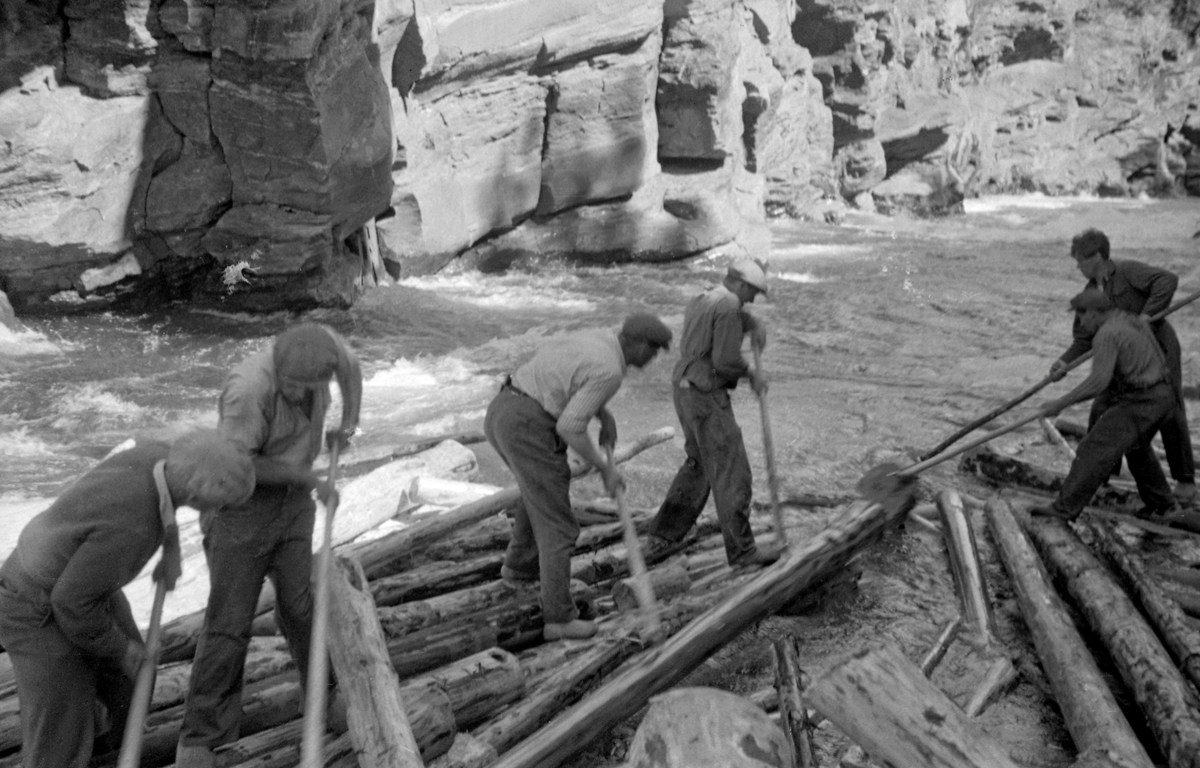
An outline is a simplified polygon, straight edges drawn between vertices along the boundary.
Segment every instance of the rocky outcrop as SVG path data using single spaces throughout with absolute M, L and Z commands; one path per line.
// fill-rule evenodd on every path
M 952 214 L 973 193 L 1026 191 L 1127 195 L 1200 193 L 1200 89 L 1195 0 L 1050 0 L 1017 4 L 997 0 L 608 0 L 80 0 L 0 0 L 0 285 L 19 312 L 64 312 L 175 298 L 253 311 L 349 304 L 384 262 L 393 274 L 433 272 L 451 264 L 497 270 L 529 257 L 605 261 L 677 259 L 705 252 L 767 254 L 767 216 L 815 217 L 846 205 L 920 215 Z

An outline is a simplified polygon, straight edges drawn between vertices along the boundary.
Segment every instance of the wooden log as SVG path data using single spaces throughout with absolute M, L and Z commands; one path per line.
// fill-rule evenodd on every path
M 494 748 L 482 740 L 465 733 L 459 733 L 448 752 L 428 763 L 428 768 L 485 768 L 495 761 L 498 756 Z
M 858 549 L 911 509 L 911 499 L 888 506 L 862 501 L 853 504 L 823 530 L 802 543 L 795 544 L 781 560 L 761 572 L 638 663 L 606 682 L 600 689 L 506 754 L 503 749 L 496 768 L 536 765 L 558 765 L 571 754 L 645 704 L 650 696 L 679 682 L 710 655 L 750 625 L 765 618 L 821 578 L 842 567 Z
M 1017 595 L 1020 609 L 1068 730 L 1079 752 L 1111 751 L 1123 756 L 1134 768 L 1150 768 L 1152 761 L 1118 705 L 1086 643 L 1079 633 L 1067 608 L 1053 587 L 1046 568 L 1014 517 L 1007 503 L 993 499 L 985 505 L 989 529 Z
M 1061 582 L 1107 650 L 1122 678 L 1145 717 L 1170 768 L 1197 768 L 1200 764 L 1200 716 L 1194 694 L 1176 669 L 1167 651 L 1111 574 L 1061 520 L 1030 520 L 1027 529 L 1049 570 Z
M 350 554 L 360 561 L 368 578 L 373 580 L 399 571 L 404 565 L 394 562 L 410 552 L 419 550 L 428 543 L 487 518 L 514 504 L 520 497 L 519 489 L 514 485 L 478 501 L 458 507 L 378 539 L 351 546 Z M 673 428 L 663 428 L 645 436 L 629 446 L 624 446 L 613 455 L 616 462 L 624 462 L 648 448 L 671 439 L 674 435 Z M 579 477 L 589 473 L 593 468 L 582 463 L 572 463 L 572 477 Z
M 797 768 L 813 768 L 813 749 L 811 739 L 811 727 L 803 699 L 802 676 L 796 639 L 790 636 L 775 639 L 773 647 L 776 664 L 776 683 L 780 724 L 794 748 Z
M 1159 636 L 1179 667 L 1195 686 L 1200 689 L 1200 632 L 1188 624 L 1184 613 L 1168 592 L 1151 577 L 1142 559 L 1122 544 L 1108 527 L 1093 521 L 1085 521 L 1085 525 L 1093 537 L 1100 551 L 1119 575 L 1121 580 L 1155 628 Z
M 807 697 L 822 714 L 876 759 L 898 766 L 921 766 L 925 768 L 1019 768 L 1002 747 L 967 718 L 953 701 L 926 679 L 919 669 L 894 647 L 884 646 L 860 651 L 820 676 L 807 690 Z
M 1005 655 L 993 661 L 981 682 L 976 689 L 964 710 L 965 714 L 969 717 L 978 717 L 996 696 L 997 696 L 1011 685 L 1018 677 L 1017 672 L 1010 659 Z
M 947 624 L 921 662 L 920 668 L 923 675 L 929 677 L 945 655 L 963 625 L 963 619 L 961 614 Z
M 1072 447 L 1065 439 L 1055 425 L 1046 418 L 1042 417 L 1039 422 L 1050 443 L 1059 448 L 1071 461 L 1075 460 L 1076 455 L 1075 451 Z
M 1057 494 L 1066 475 L 1013 457 L 1002 455 L 990 446 L 984 446 L 965 455 L 960 464 L 960 470 L 1000 485 L 1012 485 L 1024 487 L 1046 494 Z M 1091 506 L 1123 507 L 1140 503 L 1136 490 L 1109 483 L 1097 490 L 1091 502 Z
M 666 564 L 648 571 L 650 586 L 656 598 L 664 601 L 688 591 L 691 584 L 686 558 L 679 557 Z M 639 608 L 631 576 L 617 580 L 610 591 L 618 611 L 633 611 Z
M 952 576 L 959 596 L 964 625 L 970 628 L 985 644 L 992 642 L 995 636 L 995 625 L 979 556 L 973 528 L 965 513 L 962 501 L 956 491 L 946 489 L 938 497 L 937 501 L 950 562 Z
M 330 588 L 329 654 L 347 710 L 347 719 L 351 740 L 362 768 L 423 768 L 418 745 L 408 722 L 396 675 L 390 663 L 386 643 L 364 575 L 356 563 L 339 558 L 330 571 Z
M 502 552 L 479 556 L 463 562 L 442 561 L 432 563 L 410 570 L 377 579 L 370 583 L 370 590 L 376 605 L 383 607 L 419 600 L 499 579 L 504 556 Z
M 1170 596 L 1179 606 L 1181 610 L 1189 616 L 1193 617 L 1200 618 L 1200 598 L 1193 594 L 1177 590 L 1168 589 L 1167 592 Z

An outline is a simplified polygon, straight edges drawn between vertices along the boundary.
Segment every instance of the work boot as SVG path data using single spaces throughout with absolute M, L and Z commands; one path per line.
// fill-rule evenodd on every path
M 1043 517 L 1059 519 L 1065 522 L 1071 522 L 1075 520 L 1078 515 L 1072 515 L 1064 511 L 1060 510 L 1052 505 L 1046 506 L 1033 506 L 1028 509 L 1028 513 L 1034 517 Z
M 597 627 L 594 622 L 581 619 L 575 619 L 565 623 L 544 623 L 543 636 L 545 640 L 550 641 L 565 639 L 587 639 L 597 634 Z
M 1176 503 L 1172 502 L 1164 505 L 1144 505 L 1132 514 L 1136 517 L 1145 520 L 1151 520 L 1175 513 L 1179 511 L 1179 507 Z
M 763 548 L 756 548 L 737 557 L 734 561 L 730 562 L 730 566 L 735 568 L 755 566 L 763 566 L 773 564 L 781 557 L 783 550 L 775 546 Z
M 656 535 L 651 534 L 646 539 L 642 549 L 644 559 L 648 564 L 662 557 L 672 549 L 677 546 L 677 543 Z
M 1189 482 L 1177 482 L 1173 491 L 1174 498 L 1181 504 L 1186 505 L 1196 502 L 1197 490 L 1195 483 Z
M 210 747 L 203 745 L 186 745 L 179 743 L 176 750 L 175 763 L 175 768 L 215 768 L 216 763 L 214 752 Z

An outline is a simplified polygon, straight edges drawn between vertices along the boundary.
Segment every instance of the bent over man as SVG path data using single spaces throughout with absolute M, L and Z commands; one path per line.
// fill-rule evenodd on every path
M 1088 377 L 1066 395 L 1043 406 L 1043 416 L 1053 417 L 1067 406 L 1096 397 L 1098 406 L 1093 406 L 1094 422 L 1077 448 L 1077 455 L 1055 500 L 1049 507 L 1035 507 L 1029 512 L 1074 521 L 1123 455 L 1126 459 L 1144 505 L 1138 516 L 1160 515 L 1174 508 L 1174 500 L 1150 441 L 1177 408 L 1177 394 L 1169 379 L 1165 357 L 1146 321 L 1130 312 L 1115 308 L 1105 293 L 1092 287 L 1072 298 L 1071 305 L 1076 313 L 1078 326 L 1091 337 L 1094 355 Z
M 749 332 L 753 344 L 761 350 L 766 338 L 764 326 L 743 309 L 759 295 L 767 292 L 766 270 L 756 261 L 746 258 L 733 262 L 721 284 L 694 298 L 686 308 L 680 345 L 681 357 L 672 374 L 675 409 L 685 437 L 686 460 L 678 471 L 651 526 L 650 554 L 663 551 L 683 540 L 701 514 L 712 492 L 730 566 L 765 564 L 778 559 L 779 551 L 759 551 L 752 534 L 748 515 L 752 492 L 752 477 L 742 435 L 732 409 L 730 392 L 742 378 L 748 379 L 756 394 L 764 391 L 766 383 L 759 373 L 750 367 L 741 352 L 743 337 Z
M 238 739 L 244 665 L 259 595 L 265 578 L 271 578 L 275 591 L 277 621 L 303 680 L 307 681 L 312 615 L 312 536 L 315 516 L 314 489 L 325 497 L 330 490 L 311 468 L 322 447 L 325 417 L 331 398 L 329 384 L 336 376 L 343 400 L 340 430 L 328 436 L 345 444 L 357 427 L 361 401 L 361 366 L 346 341 L 328 327 L 308 322 L 284 331 L 262 350 L 245 359 L 230 372 L 219 400 L 219 431 L 251 456 L 258 479 L 254 494 L 244 504 L 201 517 L 204 550 L 210 573 L 210 594 L 191 676 L 176 759 L 177 768 L 208 768 L 214 764 L 213 748 Z
M 1169 308 L 1178 283 L 1178 277 L 1169 271 L 1132 260 L 1111 260 L 1109 241 L 1102 231 L 1089 228 L 1072 239 L 1071 253 L 1080 271 L 1088 280 L 1086 288 L 1102 290 L 1115 308 L 1148 318 Z M 1182 368 L 1180 343 L 1172 325 L 1164 319 L 1150 325 L 1154 336 L 1164 352 L 1171 384 L 1176 392 L 1177 406 L 1160 430 L 1171 476 L 1176 480 L 1175 495 L 1181 502 L 1190 502 L 1196 497 L 1195 463 L 1182 391 Z M 1076 318 L 1073 330 L 1074 342 L 1051 367 L 1051 376 L 1060 377 L 1064 366 L 1092 349 L 1091 336 Z M 1089 429 L 1106 405 L 1101 397 L 1094 402 L 1089 421 Z M 1113 467 L 1119 471 L 1119 461 Z
M 180 573 L 180 554 L 174 507 L 185 504 L 209 513 L 223 506 L 240 503 L 249 497 L 256 481 L 250 458 L 212 430 L 195 430 L 173 442 L 138 438 L 134 446 L 108 457 L 65 490 L 49 508 L 32 519 L 21 532 L 16 548 L 0 567 L 0 639 L 11 658 L 19 697 L 24 768 L 87 768 L 95 746 L 103 753 L 119 748 L 145 648 L 122 588 L 134 579 L 161 544 L 164 552 L 153 576 L 171 590 Z M 108 712 L 108 732 L 97 739 L 95 720 L 97 699 Z
M 599 444 L 612 448 L 617 438 L 615 420 L 605 405 L 621 387 L 627 366 L 642 368 L 670 344 L 672 333 L 657 317 L 647 314 L 629 315 L 618 333 L 607 330 L 586 331 L 546 345 L 506 380 L 486 412 L 484 430 L 488 440 L 515 475 L 522 499 L 515 509 L 512 534 L 501 570 L 504 580 L 530 583 L 539 580 L 544 624 L 543 635 L 547 640 L 588 638 L 596 633 L 595 623 L 580 619 L 570 592 L 570 558 L 581 528 L 570 507 L 569 488 L 571 473 L 566 453 L 569 446 L 600 471 L 609 494 L 615 493 L 622 480 L 616 468 L 603 457 L 586 430 L 593 417 L 601 420 Z

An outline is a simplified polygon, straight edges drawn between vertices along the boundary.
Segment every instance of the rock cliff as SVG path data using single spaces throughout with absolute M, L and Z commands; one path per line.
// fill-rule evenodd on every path
M 766 216 L 833 218 L 847 205 L 926 215 L 953 213 L 967 194 L 1038 190 L 1051 194 L 1200 194 L 1200 67 L 1196 45 L 1200 0 L 895 0 L 375 0 L 0 0 L 0 286 L 19 313 L 68 312 L 177 299 L 254 311 L 346 304 L 383 272 L 427 273 L 454 264 L 497 270 L 530 256 L 604 261 L 677 259 L 705 252 L 766 254 Z

